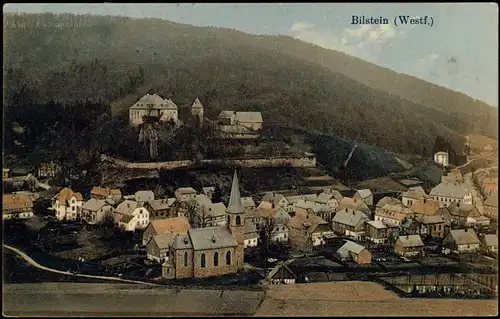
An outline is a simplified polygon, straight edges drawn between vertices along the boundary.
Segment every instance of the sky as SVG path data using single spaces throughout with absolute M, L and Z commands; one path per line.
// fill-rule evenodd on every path
M 330 49 L 340 51 L 391 69 L 401 73 L 405 73 L 468 95 L 498 107 L 498 5 L 494 3 L 453 3 L 446 4 L 432 3 L 387 3 L 379 4 L 357 3 L 299 3 L 203 4 L 190 3 L 176 4 L 95 4 L 4 4 L 4 12 L 43 12 L 108 15 L 119 15 L 133 17 L 151 17 L 200 26 L 213 26 L 230 28 L 253 34 L 286 35 Z M 384 17 L 390 21 L 388 25 L 361 25 L 351 24 L 353 16 Z M 394 19 L 400 16 L 422 18 L 427 16 L 432 25 L 403 25 L 394 23 Z

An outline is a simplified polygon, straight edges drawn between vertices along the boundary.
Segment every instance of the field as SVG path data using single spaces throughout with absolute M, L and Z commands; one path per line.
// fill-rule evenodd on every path
M 427 299 L 401 299 L 396 294 L 385 289 L 378 284 L 365 282 L 356 282 L 317 283 L 271 286 L 267 293 L 264 301 L 255 315 L 260 316 L 396 316 L 442 316 L 495 315 L 498 311 L 498 305 L 496 300 L 471 300 Z

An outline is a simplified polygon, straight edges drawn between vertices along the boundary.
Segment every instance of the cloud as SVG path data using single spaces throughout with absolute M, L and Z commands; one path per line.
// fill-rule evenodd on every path
M 378 58 L 385 49 L 387 44 L 398 35 L 395 29 L 392 25 L 382 25 L 378 26 L 364 25 L 354 28 L 345 28 L 337 35 L 332 35 L 321 32 L 313 25 L 305 22 L 296 22 L 290 29 L 294 37 L 305 42 L 312 43 L 325 48 L 339 51 L 373 62 L 378 62 Z

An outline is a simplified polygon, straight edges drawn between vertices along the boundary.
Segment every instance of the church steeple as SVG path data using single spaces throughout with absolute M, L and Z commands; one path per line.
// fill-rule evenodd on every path
M 238 177 L 235 169 L 234 173 L 231 190 L 229 202 L 226 211 L 229 214 L 243 214 L 245 213 L 245 209 L 242 203 L 241 197 L 240 194 Z

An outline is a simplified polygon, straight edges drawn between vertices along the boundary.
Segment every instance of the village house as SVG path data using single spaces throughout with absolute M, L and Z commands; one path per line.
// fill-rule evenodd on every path
M 113 207 L 103 199 L 97 199 L 93 198 L 85 202 L 82 206 L 82 218 L 89 224 L 95 224 L 103 221 L 106 215 L 113 216 Z
M 226 206 L 222 202 L 218 203 L 211 203 L 205 206 L 202 206 L 201 210 L 202 214 L 202 224 L 206 227 L 225 226 L 227 222 L 226 215 Z
M 349 209 L 344 209 L 337 212 L 335 216 L 332 221 L 332 227 L 335 232 L 339 234 L 348 236 L 357 239 L 363 239 L 365 234 L 365 222 L 369 220 L 368 216 L 361 211 L 357 210 Z
M 245 221 L 245 225 L 244 244 L 244 248 L 251 247 L 256 247 L 258 244 L 259 238 L 259 234 L 258 232 L 255 223 Z
M 170 251 L 170 245 L 172 241 L 177 234 L 168 232 L 169 233 L 162 233 L 155 235 L 150 239 L 146 245 L 147 257 L 148 259 L 156 262 L 160 264 L 168 260 Z
M 156 94 L 146 94 L 141 98 L 133 105 L 129 109 L 129 121 L 132 126 L 136 126 L 142 124 L 144 117 L 157 117 L 160 121 L 167 122 L 171 120 L 177 123 L 178 119 L 178 107 L 173 101 L 169 99 L 165 100 Z
M 472 192 L 467 184 L 450 183 L 444 182 L 446 183 L 441 183 L 435 187 L 430 191 L 430 196 L 435 200 L 439 202 L 441 206 L 449 206 L 450 203 L 473 204 L 472 199 Z
M 318 203 L 309 201 L 302 201 L 297 203 L 295 207 L 295 214 L 304 214 L 308 213 L 316 215 L 324 219 L 325 221 L 330 222 L 335 214 L 335 211 L 333 207 Z
M 293 248 L 304 251 L 310 251 L 313 246 L 325 245 L 326 239 L 334 235 L 331 227 L 328 222 L 324 221 L 322 218 L 312 214 L 303 215 L 299 214 L 291 218 L 287 224 L 289 235 L 289 242 Z
M 365 229 L 366 239 L 376 244 L 384 244 L 387 240 L 388 235 L 387 231 L 387 227 L 384 223 L 379 220 L 374 220 L 376 221 L 366 221 L 365 225 Z
M 22 194 L 3 194 L 2 203 L 3 201 L 2 218 L 3 220 L 14 219 L 26 219 L 30 218 L 34 216 L 33 211 L 34 206 L 32 201 L 30 197 L 26 195 Z
M 400 230 L 399 234 L 400 236 L 407 235 L 419 235 L 420 233 L 421 224 L 418 218 L 412 217 L 414 218 L 408 218 L 399 226 Z
M 260 208 L 255 208 L 253 209 L 246 209 L 246 212 L 244 218 L 245 218 L 245 222 L 251 222 L 257 225 L 258 223 L 259 225 L 262 219 L 262 212 Z
M 215 187 L 210 186 L 208 187 L 202 187 L 202 191 L 204 195 L 206 195 L 211 201 L 213 196 L 213 195 L 215 191 Z
M 112 199 L 116 202 L 120 201 L 122 197 L 122 192 L 118 189 L 113 189 L 97 187 L 93 187 L 90 194 L 92 199 Z
M 52 162 L 47 163 L 43 163 L 39 165 L 37 172 L 38 174 L 37 176 L 40 178 L 55 178 L 56 176 L 61 170 L 62 169 L 60 165 L 51 161 Z
M 153 191 L 145 190 L 140 190 L 142 191 L 137 191 L 134 195 L 134 197 L 135 201 L 141 205 L 143 205 L 147 202 L 153 201 L 155 198 Z
M 6 168 L 3 168 L 3 180 L 10 178 L 10 169 Z
M 203 121 L 204 117 L 204 108 L 201 102 L 198 97 L 197 97 L 191 106 L 191 114 L 195 119 L 196 117 L 199 121 Z
M 326 193 L 322 192 L 324 193 L 319 194 L 316 199 L 315 201 L 316 203 L 330 207 L 334 209 L 338 206 L 340 202 L 343 197 L 339 198 L 334 196 L 334 194 Z M 341 196 L 340 193 L 336 192 Z
M 433 216 L 424 216 L 418 221 L 420 222 L 419 233 L 422 237 L 441 238 L 442 240 L 445 236 L 449 231 L 450 227 L 446 222 L 443 216 L 439 215 Z
M 438 201 L 425 198 L 421 200 L 417 200 L 410 206 L 410 210 L 416 217 L 423 216 L 433 216 L 437 214 L 440 207 L 440 205 Z
M 217 276 L 234 273 L 243 269 L 244 247 L 244 236 L 245 222 L 243 217 L 246 209 L 242 206 L 237 175 L 235 170 L 228 206 L 226 211 L 227 217 L 227 226 L 190 229 L 187 234 L 175 236 L 170 246 L 170 251 L 168 260 L 162 266 L 162 276 L 167 279 L 191 277 L 199 278 L 204 277 Z
M 360 189 L 362 190 L 357 190 L 353 197 L 353 198 L 363 201 L 368 207 L 372 207 L 374 203 L 373 200 L 373 194 L 370 189 Z
M 481 246 L 483 250 L 483 251 L 491 253 L 497 253 L 498 251 L 498 239 L 497 235 L 487 234 L 481 237 Z
M 174 217 L 170 218 L 155 220 L 151 220 L 149 224 L 144 231 L 142 237 L 142 245 L 145 246 L 152 237 L 158 234 L 167 233 L 181 234 L 185 234 L 190 228 L 189 220 L 185 217 Z
M 82 194 L 78 192 L 74 192 L 69 188 L 65 187 L 57 195 L 52 198 L 52 208 L 55 212 L 55 217 L 59 220 L 75 220 L 81 217 L 81 212 L 83 204 L 83 198 Z
M 456 230 L 451 230 L 443 240 L 443 246 L 447 247 L 454 251 L 462 253 L 465 252 L 472 252 L 476 251 L 480 249 L 480 241 L 473 229 L 454 229 Z
M 122 228 L 127 231 L 134 231 L 137 229 L 145 229 L 149 224 L 150 218 L 150 214 L 148 210 L 141 203 L 134 201 L 129 200 L 125 200 L 117 206 L 114 212 L 115 215 L 115 220 L 119 220 L 118 226 Z M 124 216 L 122 218 L 116 217 L 119 214 Z
M 468 222 L 468 218 L 477 217 L 482 216 L 476 206 L 469 204 L 452 203 L 446 207 L 451 217 L 451 223 L 457 225 L 461 226 L 465 226 Z
M 483 214 L 487 217 L 491 219 L 498 220 L 498 191 L 494 191 L 491 195 L 487 197 L 483 204 Z
M 376 216 L 377 212 L 387 204 L 390 205 L 398 205 L 402 206 L 403 205 L 401 201 L 395 198 L 386 196 L 379 200 L 375 206 L 375 214 Z
M 288 213 L 292 213 L 295 212 L 295 206 L 299 203 L 305 201 L 305 198 L 301 195 L 295 195 L 293 196 L 286 196 L 286 199 L 288 203 L 284 208 Z
M 389 224 L 400 225 L 404 222 L 406 218 L 409 218 L 413 216 L 411 210 L 401 205 L 396 205 L 386 204 L 376 212 L 374 218 L 375 221 L 380 221 Z
M 284 195 L 272 192 L 267 192 L 263 197 L 261 201 L 270 203 L 274 206 L 271 208 L 278 207 L 286 207 L 288 206 L 288 202 L 285 196 Z
M 260 112 L 245 112 L 225 111 L 221 111 L 218 117 L 219 127 L 220 131 L 227 134 L 235 135 L 239 135 L 258 134 L 262 129 L 263 125 L 263 121 L 262 116 Z
M 325 188 L 322 194 L 332 195 L 335 200 L 337 201 L 337 206 L 343 198 L 343 196 L 338 190 L 331 188 Z
M 171 205 L 177 200 L 174 198 L 168 198 L 166 199 L 160 199 L 149 201 L 144 204 L 144 206 L 150 213 L 150 219 L 161 219 L 171 217 L 169 214 L 170 213 L 170 209 Z
M 405 235 L 399 236 L 394 245 L 394 252 L 398 255 L 403 257 L 407 257 L 424 256 L 424 243 L 419 235 Z
M 361 245 L 347 240 L 344 245 L 339 248 L 336 253 L 342 261 L 346 261 L 351 260 L 358 264 L 371 264 L 372 256 L 371 252 Z
M 407 207 L 411 207 L 415 202 L 428 198 L 428 196 L 425 191 L 421 186 L 416 186 L 418 187 L 412 187 L 408 189 L 408 191 L 402 193 L 401 196 L 401 201 L 403 205 Z
M 272 269 L 270 271 L 266 278 L 269 284 L 295 284 L 297 278 L 294 272 L 287 266 L 294 260 L 284 262 L 282 261 L 278 262 L 276 266 Z
M 191 187 L 184 187 L 182 188 L 178 188 L 174 193 L 176 199 L 180 202 L 194 200 L 196 199 L 197 192 Z
M 485 216 L 481 215 L 479 216 L 469 216 L 468 215 L 466 224 L 468 227 L 483 228 L 487 228 L 490 224 L 490 219 Z
M 291 218 L 287 212 L 286 212 L 282 206 L 277 208 L 260 208 L 260 213 L 262 218 L 270 218 L 274 220 L 274 228 L 271 233 L 271 237 L 270 240 L 274 242 L 288 242 L 289 238 L 289 231 L 287 225 Z M 256 224 L 257 228 L 264 222 L 261 218 L 260 224 Z
M 245 208 L 245 209 L 249 210 L 250 209 L 256 208 L 256 205 L 252 197 L 242 197 L 242 203 Z
M 338 211 L 346 209 L 354 210 L 358 210 L 364 213 L 366 216 L 371 217 L 372 215 L 370 208 L 367 206 L 365 202 L 356 198 L 344 197 L 340 202 L 336 209 Z

